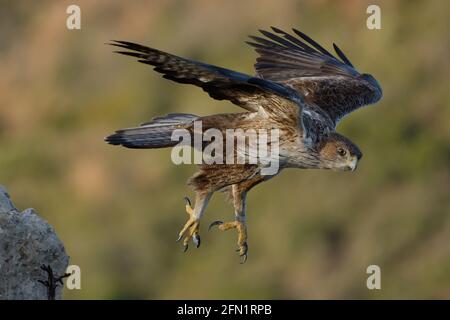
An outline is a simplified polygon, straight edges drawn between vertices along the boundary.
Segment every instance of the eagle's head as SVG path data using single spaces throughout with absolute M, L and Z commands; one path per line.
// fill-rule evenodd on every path
M 347 171 L 349 170 L 354 171 L 357 167 L 358 162 L 362 156 L 360 149 L 351 141 L 347 138 L 337 133 L 333 132 L 324 136 L 321 142 L 318 146 L 318 151 L 321 164 L 323 168 L 339 171 Z

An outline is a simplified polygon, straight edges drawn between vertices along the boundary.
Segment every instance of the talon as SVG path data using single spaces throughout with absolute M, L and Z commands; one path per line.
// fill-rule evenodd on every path
M 196 248 L 200 248 L 199 247 L 201 243 L 201 240 L 199 235 L 197 234 L 198 235 L 194 235 L 192 238 L 194 243 L 196 247 Z
M 178 235 L 180 236 L 176 239 L 176 242 L 178 242 L 182 239 L 182 235 Z
M 248 246 L 246 242 L 245 241 L 238 251 L 241 253 L 239 255 L 243 258 L 241 262 L 240 263 L 240 264 L 244 264 L 247 260 L 247 258 Z
M 198 234 L 199 228 L 199 221 L 197 220 L 193 220 L 191 217 L 180 232 L 178 237 L 177 242 L 183 239 L 184 252 L 188 251 L 188 244 L 191 238 L 198 249 L 199 245 L 200 247 L 200 238 Z
M 197 193 L 195 200 L 195 207 L 191 207 L 191 201 L 188 196 L 184 197 L 185 205 L 185 210 L 189 217 L 187 221 L 181 230 L 178 234 L 179 236 L 177 240 L 178 241 L 182 240 L 183 250 L 185 253 L 188 249 L 188 245 L 192 239 L 193 243 L 197 249 L 200 247 L 201 241 L 199 234 L 200 228 L 200 217 L 212 193 L 200 193 L 202 194 Z
M 208 231 L 212 229 L 211 228 L 217 225 L 221 225 L 225 222 L 221 221 L 218 221 L 220 220 L 212 222 L 209 226 Z
M 247 255 L 248 250 L 248 246 L 246 242 L 245 242 L 242 246 L 239 251 L 241 252 L 240 256 L 242 256 Z

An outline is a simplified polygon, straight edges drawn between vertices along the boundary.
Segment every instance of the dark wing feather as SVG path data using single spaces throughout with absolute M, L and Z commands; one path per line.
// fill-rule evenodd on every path
M 341 50 L 334 44 L 334 48 L 338 57 L 334 56 L 328 51 L 301 31 L 293 29 L 298 38 L 277 28 L 271 27 L 275 33 L 262 30 L 261 32 L 266 38 L 251 36 L 249 37 L 256 42 L 248 42 L 259 54 L 255 68 L 258 76 L 264 79 L 274 81 L 288 85 L 303 94 L 307 102 L 320 108 L 327 113 L 335 124 L 345 115 L 364 105 L 374 103 L 382 97 L 382 90 L 378 83 L 371 75 L 361 74 L 355 69 L 350 61 Z
M 346 64 L 354 68 L 354 67 L 347 57 L 345 55 L 341 49 L 334 43 L 333 42 L 333 47 L 338 55 L 344 62 Z
M 295 112 L 298 116 L 301 112 L 302 97 L 298 92 L 288 86 L 219 67 L 179 57 L 162 51 L 126 41 L 114 41 L 111 45 L 126 49 L 129 51 L 117 51 L 118 53 L 138 58 L 140 62 L 154 66 L 154 70 L 163 74 L 163 77 L 180 83 L 192 84 L 200 87 L 209 94 L 212 98 L 220 100 L 228 100 L 235 104 L 253 112 L 259 111 L 261 107 L 275 115 L 280 112 Z

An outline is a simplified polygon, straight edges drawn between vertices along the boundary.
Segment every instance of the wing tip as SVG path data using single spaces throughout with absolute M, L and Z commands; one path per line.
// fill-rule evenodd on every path
M 104 138 L 103 140 L 108 144 L 113 145 L 120 145 L 122 144 L 122 140 L 120 134 L 118 134 L 117 132 L 115 133 L 105 137 Z
M 340 48 L 338 47 L 336 43 L 333 43 L 333 47 L 337 55 L 341 58 L 344 63 L 353 68 L 354 68 L 353 64 L 350 61 Z
M 277 33 L 281 33 L 284 34 L 285 32 L 279 28 L 274 26 L 269 27 L 275 32 Z

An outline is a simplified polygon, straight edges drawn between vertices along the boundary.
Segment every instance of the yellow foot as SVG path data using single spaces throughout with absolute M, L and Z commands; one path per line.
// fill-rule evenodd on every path
M 228 222 L 216 221 L 211 223 L 209 227 L 209 231 L 212 227 L 217 225 L 220 230 L 224 231 L 232 229 L 237 229 L 238 235 L 238 242 L 237 240 L 238 247 L 237 251 L 242 258 L 241 264 L 245 263 L 247 259 L 247 253 L 248 249 L 247 240 L 247 228 L 245 222 L 238 221 Z
M 194 243 L 197 248 L 199 247 L 201 242 L 199 234 L 199 229 L 200 223 L 199 219 L 193 216 L 194 211 L 191 205 L 189 198 L 185 197 L 186 205 L 186 211 L 190 217 L 182 229 L 179 233 L 179 238 L 178 236 L 177 242 L 183 239 L 184 252 L 186 252 L 188 248 L 188 244 L 190 239 L 192 239 Z

